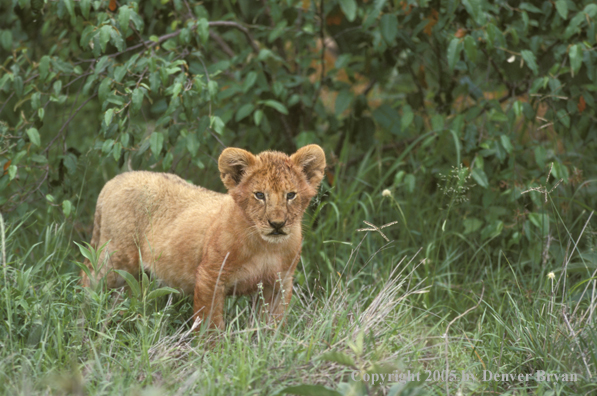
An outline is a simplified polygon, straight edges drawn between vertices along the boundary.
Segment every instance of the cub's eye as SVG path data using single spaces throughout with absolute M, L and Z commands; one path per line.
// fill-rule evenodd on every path
M 294 199 L 296 197 L 296 193 L 295 192 L 291 192 L 287 194 L 287 199 L 290 200 Z
M 255 192 L 254 195 L 257 199 L 261 200 L 265 200 L 265 197 L 264 193 L 260 192 Z

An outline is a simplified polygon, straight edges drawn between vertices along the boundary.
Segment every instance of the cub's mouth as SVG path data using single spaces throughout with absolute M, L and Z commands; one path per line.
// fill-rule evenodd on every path
M 260 234 L 263 240 L 264 240 L 270 243 L 281 243 L 287 240 L 290 236 L 291 235 L 287 233 L 282 230 L 278 230 L 274 229 L 267 233 L 262 233 Z

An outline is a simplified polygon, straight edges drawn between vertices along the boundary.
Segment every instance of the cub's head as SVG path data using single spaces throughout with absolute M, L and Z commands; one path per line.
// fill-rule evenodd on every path
M 230 194 L 263 239 L 274 244 L 288 239 L 291 234 L 300 233 L 302 216 L 311 199 L 316 195 L 318 187 L 323 177 L 326 164 L 324 151 L 317 145 L 307 145 L 290 156 L 280 152 L 268 151 L 255 155 L 239 148 L 226 148 L 219 157 L 218 165 L 221 177 Z

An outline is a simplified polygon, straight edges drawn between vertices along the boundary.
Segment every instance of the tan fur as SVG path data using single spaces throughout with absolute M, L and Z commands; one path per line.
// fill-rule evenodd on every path
M 148 271 L 164 283 L 194 297 L 195 318 L 210 321 L 210 327 L 224 327 L 223 310 L 225 296 L 257 293 L 259 283 L 263 283 L 263 295 L 272 318 L 281 318 L 291 297 L 293 275 L 300 256 L 302 239 L 301 224 L 303 214 L 322 180 L 326 163 L 324 151 L 318 145 L 308 145 L 290 156 L 279 152 L 267 151 L 256 156 L 242 149 L 228 148 L 223 151 L 218 162 L 221 179 L 230 193 L 221 194 L 190 184 L 173 174 L 138 171 L 124 173 L 110 180 L 103 188 L 98 198 L 91 244 L 97 248 L 108 242 L 99 259 L 99 266 L 92 274 L 91 280 L 82 272 L 82 284 L 88 286 L 105 276 L 108 288 L 122 287 L 125 282 L 113 269 L 125 270 L 137 277 L 141 270 Z M 257 199 L 256 192 L 264 193 L 264 200 Z M 288 199 L 288 193 L 297 193 L 293 199 Z

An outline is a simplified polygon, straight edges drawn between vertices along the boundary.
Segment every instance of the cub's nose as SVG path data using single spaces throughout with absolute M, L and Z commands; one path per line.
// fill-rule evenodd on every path
M 283 228 L 286 223 L 286 221 L 285 220 L 280 222 L 281 221 L 275 221 L 273 222 L 268 220 L 269 223 L 271 227 L 272 227 L 276 230 L 279 230 Z

